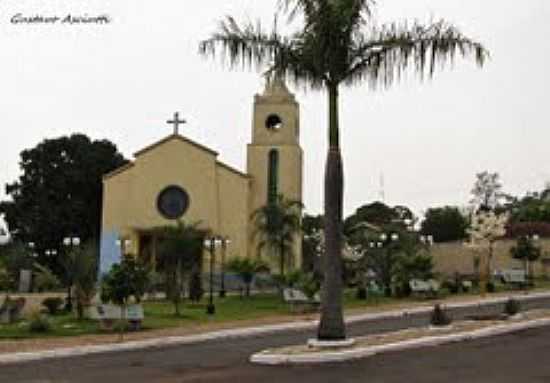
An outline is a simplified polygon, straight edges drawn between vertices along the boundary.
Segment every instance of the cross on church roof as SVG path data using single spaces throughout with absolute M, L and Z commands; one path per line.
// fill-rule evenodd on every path
M 187 123 L 187 121 L 179 118 L 179 112 L 175 112 L 174 115 L 173 119 L 167 121 L 167 124 L 175 126 L 174 127 L 174 133 L 175 135 L 179 134 L 179 125 L 183 125 Z

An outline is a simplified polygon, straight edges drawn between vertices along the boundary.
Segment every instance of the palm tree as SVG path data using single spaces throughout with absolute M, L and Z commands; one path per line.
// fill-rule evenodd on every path
M 96 289 L 98 270 L 98 262 L 99 256 L 97 248 L 93 244 L 88 244 L 81 250 L 77 251 L 73 262 L 75 274 L 73 278 L 77 307 L 77 311 L 78 319 L 83 319 L 84 315 L 84 309 L 91 304 L 90 303 L 96 293 Z
M 93 244 L 89 243 L 80 248 L 80 247 L 75 248 L 68 252 L 64 258 L 62 258 L 62 263 L 69 283 L 68 290 L 70 294 L 73 289 L 76 296 L 77 316 L 79 320 L 83 319 L 85 307 L 89 305 L 96 291 L 96 287 L 98 268 L 98 261 L 99 257 L 97 249 Z
M 232 271 L 237 274 L 245 286 L 245 296 L 250 298 L 250 288 L 256 274 L 260 271 L 266 268 L 267 266 L 261 259 L 241 258 L 233 258 L 227 265 L 228 269 Z
M 183 285 L 184 281 L 184 274 L 189 271 L 193 274 L 200 273 L 200 258 L 202 254 L 203 246 L 203 240 L 206 235 L 207 231 L 199 228 L 200 223 L 186 224 L 182 221 L 178 221 L 176 225 L 159 227 L 154 230 L 156 236 L 161 239 L 158 251 L 158 267 L 165 278 L 167 298 L 174 304 L 175 312 L 176 317 L 180 315 L 180 305 L 184 289 Z
M 251 23 L 240 25 L 231 17 L 221 21 L 219 30 L 200 44 L 200 53 L 206 56 L 213 56 L 220 52 L 229 59 L 229 64 L 234 68 L 245 66 L 266 69 L 266 74 L 289 78 L 296 84 L 316 90 L 325 89 L 328 95 L 329 115 L 329 147 L 325 172 L 325 231 L 326 245 L 321 317 L 318 334 L 319 340 L 340 340 L 346 337 L 342 308 L 341 252 L 342 245 L 343 166 L 340 152 L 338 104 L 340 87 L 366 83 L 372 88 L 379 86 L 388 87 L 399 80 L 403 71 L 411 69 L 422 78 L 426 75 L 431 77 L 436 69 L 453 60 L 457 54 L 463 57 L 473 57 L 481 67 L 489 54 L 482 45 L 465 36 L 454 26 L 444 21 L 424 25 L 417 23 L 395 23 L 380 26 L 374 23 L 372 15 L 373 0 L 280 0 L 281 10 L 289 16 L 289 21 L 303 21 L 298 31 L 289 36 L 279 34 L 276 23 L 272 32 L 266 33 L 259 24 Z
M 272 253 L 278 253 L 279 257 L 279 269 L 281 277 L 285 272 L 285 267 L 289 262 L 293 255 L 293 245 L 297 235 L 301 228 L 300 216 L 302 207 L 303 206 L 301 202 L 285 199 L 283 195 L 279 195 L 273 201 L 255 211 L 252 216 L 254 227 L 253 236 L 258 239 L 257 249 L 260 254 L 266 248 Z

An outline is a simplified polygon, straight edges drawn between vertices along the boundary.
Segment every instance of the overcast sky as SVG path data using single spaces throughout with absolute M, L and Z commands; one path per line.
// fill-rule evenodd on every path
M 256 72 L 228 72 L 217 62 L 207 61 L 197 55 L 197 43 L 215 29 L 217 20 L 229 13 L 240 19 L 261 19 L 270 26 L 276 0 L 85 0 L 0 0 L 0 184 L 13 181 L 19 174 L 19 153 L 44 139 L 81 132 L 95 138 L 108 138 L 127 156 L 172 132 L 164 122 L 177 110 L 190 122 L 182 131 L 185 135 L 220 152 L 220 160 L 245 170 L 246 145 L 250 140 L 253 95 L 262 90 L 263 82 Z M 491 52 L 492 59 L 482 71 L 469 62 L 458 62 L 454 69 L 439 73 L 432 82 L 423 83 L 411 78 L 387 91 L 372 92 L 363 86 L 343 92 L 341 102 L 342 141 L 346 175 L 345 208 L 348 213 L 362 204 L 380 199 L 382 178 L 386 203 L 408 205 L 418 213 L 431 206 L 449 204 L 466 205 L 476 172 L 486 170 L 500 172 L 507 192 L 522 194 L 529 190 L 540 190 L 550 179 L 548 147 L 550 140 L 549 124 L 550 4 L 549 0 L 378 0 L 377 17 L 380 21 L 444 18 L 456 24 L 467 34 L 484 43 Z M 294 89 L 301 104 L 302 144 L 305 154 L 305 202 L 308 212 L 321 212 L 323 168 L 326 146 L 326 103 L 324 93 L 307 93 Z M 18 12 L 26 16 L 109 15 L 113 21 L 108 25 L 43 25 L 13 24 L 9 21 Z M 2 185 L 0 198 L 5 197 Z

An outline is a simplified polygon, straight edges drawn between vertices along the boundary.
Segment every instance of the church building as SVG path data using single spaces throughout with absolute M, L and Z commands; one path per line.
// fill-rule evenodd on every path
M 220 161 L 217 152 L 178 133 L 178 117 L 168 122 L 176 124 L 173 134 L 136 152 L 134 161 L 104 176 L 103 183 L 103 205 L 100 272 L 105 274 L 114 263 L 119 262 L 122 253 L 156 255 L 157 243 L 163 239 L 155 237 L 154 228 L 174 224 L 180 219 L 189 224 L 200 222 L 200 227 L 211 231 L 212 235 L 228 238 L 227 257 L 253 257 L 258 255 L 253 235 L 252 213 L 279 194 L 288 199 L 302 201 L 302 190 L 303 154 L 299 141 L 299 105 L 282 80 L 267 81 L 264 93 L 255 96 L 253 112 L 252 141 L 247 148 L 247 168 L 245 172 L 235 169 Z M 301 266 L 301 236 L 296 237 L 292 267 Z M 263 258 L 273 265 L 272 271 L 277 271 L 277 260 L 273 258 Z

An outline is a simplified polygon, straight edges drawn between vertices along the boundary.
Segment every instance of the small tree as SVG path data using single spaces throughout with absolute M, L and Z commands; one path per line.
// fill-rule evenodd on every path
M 531 281 L 533 278 L 532 263 L 538 260 L 541 256 L 541 251 L 540 247 L 536 246 L 532 238 L 528 236 L 523 236 L 518 238 L 515 246 L 510 249 L 510 253 L 514 259 L 522 260 L 525 265 L 525 271 Z
M 482 294 L 487 293 L 487 286 L 491 273 L 491 267 L 495 242 L 506 234 L 506 225 L 508 221 L 508 215 L 504 214 L 498 215 L 491 211 L 479 211 L 472 216 L 471 226 L 468 232 L 470 236 L 470 246 L 475 249 L 480 249 L 482 252 L 480 259 L 480 283 Z
M 255 211 L 252 216 L 254 224 L 254 229 L 253 236 L 258 239 L 257 249 L 259 254 L 266 249 L 279 256 L 279 273 L 285 275 L 285 268 L 293 254 L 292 251 L 296 236 L 301 232 L 301 210 L 303 207 L 302 202 L 289 200 L 280 195 L 272 201 Z
M 266 263 L 260 259 L 242 258 L 234 258 L 229 261 L 227 266 L 229 270 L 237 274 L 245 286 L 245 296 L 250 298 L 250 293 L 251 285 L 256 274 L 258 272 L 267 267 Z
M 199 223 L 189 224 L 179 221 L 176 225 L 170 226 L 160 227 L 155 230 L 156 234 L 161 240 L 158 252 L 158 265 L 160 272 L 164 275 L 166 293 L 167 297 L 174 305 L 176 317 L 180 315 L 180 305 L 183 298 L 184 288 L 185 276 L 190 274 L 189 286 L 190 298 L 194 301 L 198 301 L 202 296 L 202 283 L 200 270 L 201 258 L 203 250 L 203 240 L 208 231 L 199 229 Z
M 120 264 L 115 264 L 107 275 L 105 275 L 102 284 L 101 298 L 103 302 L 111 302 L 121 307 L 120 330 L 120 340 L 123 340 L 125 325 L 125 319 L 126 309 L 130 298 L 132 297 L 139 303 L 143 295 L 146 291 L 150 273 L 144 266 L 137 262 L 134 258 L 129 256 L 124 258 Z

